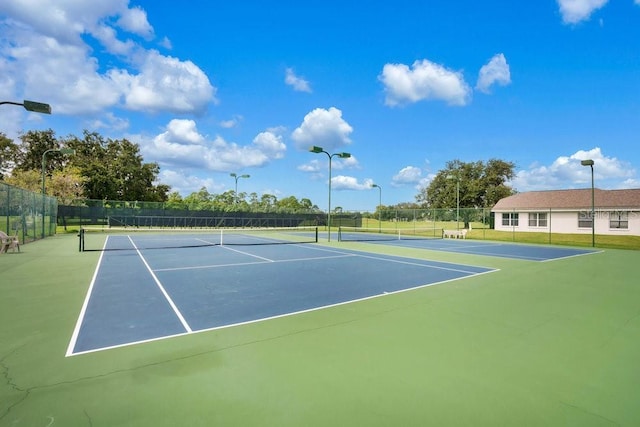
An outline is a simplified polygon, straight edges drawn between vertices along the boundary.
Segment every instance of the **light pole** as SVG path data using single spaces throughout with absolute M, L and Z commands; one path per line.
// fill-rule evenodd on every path
M 590 159 L 580 161 L 582 166 L 590 166 L 591 170 L 591 211 L 592 233 L 592 247 L 595 247 L 595 208 L 594 185 L 594 160 Z
M 24 100 L 23 103 L 14 102 L 10 101 L 0 101 L 0 105 L 4 104 L 8 104 L 13 105 L 22 106 L 28 111 L 32 112 L 36 112 L 46 114 L 51 114 L 51 108 L 49 104 L 32 101 Z
M 328 208 L 328 217 L 327 221 L 328 233 L 328 240 L 330 243 L 331 237 L 331 186 L 332 162 L 332 158 L 335 156 L 342 158 L 350 158 L 351 154 L 346 152 L 330 154 L 321 147 L 313 146 L 309 148 L 309 152 L 316 153 L 324 153 L 328 156 L 329 160 L 329 185 Z
M 63 148 L 61 149 L 46 149 L 42 155 L 42 199 L 43 203 L 42 216 L 42 238 L 46 237 L 45 236 L 45 203 L 46 189 L 45 185 L 46 169 L 46 154 L 53 152 L 59 152 L 64 155 L 71 155 L 75 154 L 75 150 L 70 148 Z
M 457 230 L 459 230 L 459 221 L 460 199 L 460 179 L 458 174 L 454 175 L 449 175 L 448 174 L 447 179 L 456 179 L 456 216 Z
M 379 208 L 378 206 L 379 214 L 379 233 L 381 233 L 381 215 L 382 205 L 381 200 L 382 200 L 381 196 L 382 192 L 382 187 L 376 184 L 372 184 L 371 187 L 374 188 L 378 188 L 379 192 Z
M 250 178 L 250 175 L 246 174 L 240 175 L 235 174 L 237 173 L 230 173 L 230 176 L 234 178 L 235 179 L 235 183 L 234 204 L 237 204 L 238 196 L 237 192 L 238 184 L 238 180 L 241 178 Z

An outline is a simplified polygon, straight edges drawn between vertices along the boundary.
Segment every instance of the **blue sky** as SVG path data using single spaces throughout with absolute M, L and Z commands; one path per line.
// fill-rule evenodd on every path
M 496 158 L 516 163 L 517 176 L 510 184 L 519 191 L 590 187 L 590 169 L 580 165 L 580 159 L 593 158 L 597 188 L 640 188 L 640 0 L 547 0 L 527 2 L 467 1 L 444 2 L 332 0 L 316 3 L 294 1 L 190 2 L 107 0 L 78 1 L 64 0 L 3 0 L 0 4 L 0 100 L 33 100 L 50 103 L 52 116 L 31 113 L 5 105 L 0 112 L 0 131 L 15 139 L 24 130 L 52 128 L 58 136 L 78 135 L 86 128 L 111 138 L 126 138 L 139 144 L 145 160 L 161 164 L 160 180 L 185 196 L 205 186 L 212 194 L 234 189 L 233 173 L 252 175 L 237 182 L 240 192 L 307 198 L 324 210 L 328 203 L 328 155 L 307 152 L 310 145 L 320 146 L 330 153 L 349 151 L 351 159 L 332 158 L 332 206 L 350 210 L 375 210 L 380 192 L 370 184 L 381 185 L 383 205 L 415 201 L 415 196 L 449 160 L 471 162 Z

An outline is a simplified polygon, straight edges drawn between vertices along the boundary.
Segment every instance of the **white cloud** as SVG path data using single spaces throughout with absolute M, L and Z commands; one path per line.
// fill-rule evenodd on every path
M 311 174 L 311 178 L 315 180 L 320 179 L 328 175 L 328 163 L 329 161 L 327 156 L 324 154 L 322 159 L 315 158 L 297 167 L 298 170 L 307 173 Z M 359 163 L 356 157 L 352 156 L 348 158 L 341 158 L 336 156 L 332 158 L 332 172 L 348 169 L 359 169 L 360 167 Z M 332 184 L 336 179 L 332 178 Z M 369 180 L 367 182 L 373 183 L 373 181 Z
M 145 11 L 139 7 L 134 7 L 132 8 L 124 8 L 121 13 L 120 17 L 117 22 L 122 29 L 141 36 L 148 40 L 153 38 L 154 34 L 154 30 L 147 20 L 147 16 Z
M 544 165 L 534 164 L 526 170 L 517 171 L 515 179 L 509 184 L 519 191 L 525 191 L 590 187 L 591 179 L 591 168 L 580 165 L 582 160 L 590 159 L 594 160 L 594 176 L 596 187 L 605 188 L 618 187 L 622 188 L 624 184 L 619 180 L 633 181 L 636 173 L 629 164 L 614 157 L 606 157 L 598 146 L 590 150 L 580 150 L 570 156 L 561 156 L 554 160 L 551 165 Z
M 166 49 L 171 50 L 172 48 L 172 44 L 169 38 L 165 36 L 158 44 L 162 47 Z
M 480 69 L 476 88 L 482 92 L 489 93 L 492 85 L 497 84 L 504 86 L 511 83 L 510 73 L 510 69 L 505 57 L 502 53 L 493 56 L 489 62 Z
M 332 189 L 337 191 L 344 190 L 369 190 L 373 187 L 370 186 L 374 183 L 372 179 L 366 179 L 362 182 L 359 182 L 357 178 L 349 176 L 339 175 L 340 176 L 333 177 L 331 181 L 332 183 Z
M 221 183 L 217 183 L 211 178 L 203 178 L 195 176 L 190 172 L 179 170 L 168 170 L 162 169 L 159 175 L 159 181 L 170 186 L 172 192 L 176 191 L 183 196 L 185 196 L 198 191 L 203 187 L 205 187 L 209 193 L 218 193 L 224 191 L 225 185 Z
M 141 150 L 145 158 L 151 161 L 158 161 L 165 168 L 171 170 L 189 167 L 211 171 L 225 172 L 254 167 L 261 167 L 274 160 L 282 158 L 286 149 L 278 129 L 267 130 L 258 134 L 250 145 L 241 145 L 232 142 L 228 142 L 219 136 L 211 140 L 198 132 L 195 122 L 191 120 L 175 119 L 168 124 L 165 131 L 150 140 L 138 137 L 133 140 L 141 141 Z
M 594 11 L 604 6 L 609 0 L 557 0 L 564 24 L 575 24 L 588 19 Z
M 291 136 L 297 148 L 301 149 L 308 150 L 311 145 L 319 146 L 329 152 L 351 143 L 349 136 L 354 129 L 342 118 L 342 111 L 334 107 L 328 109 L 316 108 L 305 116 L 302 123 L 298 128 L 294 130 Z
M 132 75 L 122 69 L 117 76 L 112 72 L 113 80 L 118 82 L 121 90 L 125 97 L 125 106 L 132 110 L 153 112 L 166 111 L 177 113 L 203 112 L 209 102 L 216 101 L 214 96 L 215 92 L 204 72 L 190 61 L 181 61 L 175 58 L 164 56 L 153 50 L 147 53 L 138 74 Z
M 322 171 L 324 167 L 320 161 L 316 159 L 315 159 L 297 167 L 297 169 L 303 172 L 312 173 L 321 176 L 321 171 Z
M 124 131 L 129 128 L 129 121 L 130 120 L 115 116 L 112 112 L 108 112 L 103 114 L 98 118 L 88 121 L 87 129 L 96 129 L 107 128 L 113 130 L 120 131 Z
M 38 94 L 37 99 L 51 104 L 55 114 L 91 115 L 104 112 L 107 108 L 118 107 L 137 111 L 152 112 L 197 113 L 204 111 L 208 103 L 215 102 L 216 89 L 201 69 L 191 62 L 161 55 L 155 50 L 146 48 L 143 43 L 154 38 L 154 31 L 143 9 L 129 6 L 129 0 L 94 0 L 90 2 L 65 1 L 57 2 L 38 0 L 3 0 L 0 4 L 0 15 L 6 18 L 0 21 L 0 76 L 13 76 L 0 78 L 0 93 L 9 98 L 21 99 L 30 98 L 30 94 Z M 101 57 L 94 56 L 94 52 L 100 52 Z
M 415 61 L 411 68 L 404 64 L 386 64 L 379 79 L 383 84 L 386 94 L 385 105 L 394 106 L 426 100 L 441 100 L 450 105 L 463 106 L 470 102 L 471 90 L 461 72 L 455 72 L 425 59 L 421 61 Z
M 309 82 L 303 78 L 296 76 L 292 68 L 287 68 L 285 72 L 285 83 L 290 86 L 292 86 L 294 90 L 298 91 L 311 93 L 312 91 Z
M 243 120 L 243 116 L 239 115 L 234 115 L 231 119 L 227 120 L 224 120 L 219 123 L 222 128 L 227 128 L 225 129 L 233 128 L 239 125 L 239 123 Z
M 203 145 L 205 142 L 205 137 L 199 134 L 195 121 L 182 119 L 172 119 L 167 126 L 166 138 L 175 142 L 182 144 L 189 145 L 193 144 L 198 145 Z
M 282 135 L 278 133 L 280 129 L 276 129 L 272 130 L 268 130 L 260 133 L 254 138 L 253 143 L 258 149 L 267 155 L 270 159 L 279 159 L 283 157 L 286 150 L 286 145 L 284 144 Z
M 408 166 L 401 169 L 392 179 L 392 186 L 399 186 L 418 183 L 422 178 L 422 171 L 420 168 L 413 166 Z

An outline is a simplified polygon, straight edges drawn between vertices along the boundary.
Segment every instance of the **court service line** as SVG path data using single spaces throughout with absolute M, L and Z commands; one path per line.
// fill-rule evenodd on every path
M 434 262 L 440 264 L 449 264 L 453 266 L 466 266 L 468 265 L 451 262 L 443 261 L 424 260 L 417 258 L 406 257 L 401 255 L 393 255 L 381 254 L 377 257 L 372 255 L 364 255 L 371 252 L 353 250 L 349 250 L 349 252 L 345 252 L 341 250 L 331 249 L 326 248 L 305 246 L 307 248 L 319 251 L 335 253 L 339 254 L 357 256 L 367 258 L 378 259 L 391 262 L 395 262 L 421 266 L 437 268 L 454 271 L 459 271 L 469 273 L 465 270 L 461 270 L 453 268 L 439 267 L 432 265 L 418 263 L 414 263 L 407 261 L 392 259 L 395 258 L 404 258 L 412 260 L 418 260 L 426 262 Z M 487 267 L 479 267 L 483 269 Z M 383 258 L 387 256 L 390 258 Z M 470 273 L 474 274 L 476 273 L 472 272 Z
M 176 267 L 154 269 L 155 272 L 161 272 L 185 270 L 208 269 L 229 267 L 238 266 L 255 265 L 273 263 L 298 262 L 303 261 L 326 260 L 324 259 L 342 258 L 358 256 L 354 254 L 345 254 L 341 255 L 320 257 L 315 257 L 295 258 L 283 260 L 262 261 L 244 262 L 198 266 Z
M 132 240 L 130 236 L 128 236 L 129 239 L 148 271 L 151 275 L 156 284 L 159 288 L 163 294 L 176 315 L 187 332 L 189 333 L 193 332 L 190 326 L 187 322 L 182 314 L 166 290 L 149 265 L 139 249 Z
M 577 254 L 569 255 L 563 257 L 553 258 L 546 259 L 540 262 L 546 262 L 559 260 L 576 257 L 582 256 L 595 254 L 605 252 L 602 250 L 598 250 L 600 251 L 591 251 Z
M 274 262 L 274 260 L 264 257 L 253 254 L 226 246 L 221 246 L 225 249 L 238 253 L 266 261 L 269 262 Z
M 446 267 L 415 262 L 411 262 L 407 261 L 388 258 L 381 257 L 377 256 L 361 255 L 356 255 L 365 258 L 403 264 L 418 266 L 449 271 L 459 272 L 469 274 L 476 274 L 476 272 L 460 269 L 458 268 Z M 488 269 L 490 272 L 496 269 Z M 425 262 L 429 262 L 427 259 Z M 457 263 L 452 265 L 458 265 Z M 465 265 L 459 265 L 463 267 Z M 485 268 L 484 266 L 480 268 Z M 439 261 L 436 262 L 440 263 Z

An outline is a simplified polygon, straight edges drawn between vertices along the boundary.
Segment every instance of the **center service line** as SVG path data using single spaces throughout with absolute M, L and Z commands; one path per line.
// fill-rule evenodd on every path
M 155 274 L 152 270 L 144 257 L 138 248 L 133 241 L 129 235 L 129 239 L 150 274 L 172 308 L 174 312 L 180 321 L 187 332 L 189 333 L 193 332 L 191 328 L 179 310 L 176 305 L 163 286 Z

